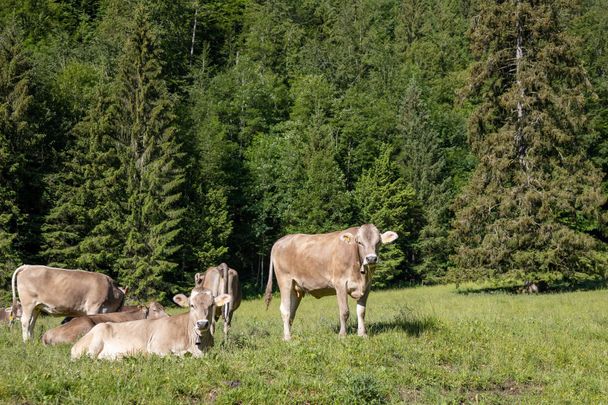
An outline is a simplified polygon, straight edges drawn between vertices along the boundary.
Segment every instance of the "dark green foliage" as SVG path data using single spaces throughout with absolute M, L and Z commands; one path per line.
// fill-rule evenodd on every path
M 472 70 L 471 83 L 472 97 L 479 105 L 470 118 L 470 145 L 480 161 L 469 183 L 455 203 L 456 215 L 452 237 L 457 246 L 454 260 L 456 277 L 460 279 L 493 276 L 506 276 L 518 278 L 573 278 L 580 274 L 605 274 L 605 257 L 602 244 L 591 235 L 601 224 L 599 208 L 605 201 L 600 189 L 600 173 L 584 155 L 586 127 L 585 100 L 590 89 L 584 71 L 575 56 L 572 40 L 563 30 L 563 15 L 569 8 L 560 2 L 531 2 L 523 1 L 482 5 L 476 26 L 471 33 L 473 52 L 478 59 Z
M 261 285 L 272 243 L 288 232 L 328 232 L 367 222 L 400 233 L 398 241 L 386 249 L 376 284 L 393 285 L 398 282 L 443 282 L 456 274 L 475 279 L 478 275 L 572 277 L 579 273 L 601 273 L 606 235 L 604 194 L 606 189 L 607 151 L 606 11 L 603 1 L 589 0 L 571 7 L 565 2 L 479 2 L 438 0 L 274 1 L 228 0 L 109 0 L 101 1 L 9 0 L 0 3 L 0 263 L 2 283 L 20 262 L 51 264 L 104 272 L 131 286 L 137 298 L 158 297 L 191 287 L 192 274 L 225 260 L 251 285 Z M 514 64 L 518 14 L 523 19 L 526 44 L 519 72 Z M 520 98 L 525 118 L 513 119 Z M 525 88 L 523 99 L 518 92 L 517 77 Z M 459 250 L 448 241 L 450 230 Z M 604 192 L 596 186 L 603 175 Z M 449 265 L 459 270 L 446 276 Z
M 385 286 L 390 285 L 392 280 L 398 277 L 403 271 L 408 258 L 412 253 L 412 244 L 416 239 L 422 224 L 422 212 L 414 190 L 399 174 L 397 165 L 392 158 L 392 147 L 385 145 L 371 168 L 365 171 L 357 183 L 354 194 L 357 208 L 359 223 L 374 223 L 382 233 L 389 230 L 396 232 L 399 236 L 395 242 L 383 248 L 381 255 L 382 260 L 374 275 L 374 286 Z M 406 276 L 410 279 L 414 278 L 412 272 Z
M 23 49 L 20 33 L 13 23 L 0 32 L 0 285 L 6 286 L 12 272 L 21 261 L 23 244 L 23 239 L 26 235 L 24 226 L 28 219 L 21 200 L 27 192 L 29 176 L 28 170 L 32 150 L 40 140 L 35 133 L 36 127 L 31 113 L 33 97 L 30 89 L 31 66 L 27 52 Z
M 121 145 L 120 155 L 122 165 L 126 170 L 127 215 L 124 229 L 126 234 L 123 256 L 119 261 L 120 274 L 124 285 L 130 285 L 135 296 L 142 298 L 163 297 L 167 282 L 178 266 L 176 258 L 181 246 L 178 241 L 184 209 L 180 207 L 181 191 L 184 181 L 183 169 L 179 165 L 182 154 L 176 138 L 176 129 L 174 125 L 173 101 L 161 76 L 161 55 L 156 35 L 145 7 L 138 5 L 134 11 L 132 25 L 120 60 L 112 112 L 117 138 Z

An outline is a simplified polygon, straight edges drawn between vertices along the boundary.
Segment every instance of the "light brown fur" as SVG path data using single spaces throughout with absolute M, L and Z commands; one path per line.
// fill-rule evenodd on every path
M 34 326 L 39 313 L 43 312 L 55 316 L 75 316 L 90 315 L 100 313 L 114 312 L 120 309 L 124 301 L 124 293 L 112 279 L 104 274 L 77 270 L 71 270 L 33 265 L 24 265 L 15 270 L 12 278 L 13 306 L 17 303 L 17 294 L 22 304 L 22 330 L 24 342 L 32 337 Z
M 288 235 L 278 240 L 273 246 L 271 253 L 269 276 L 265 297 L 267 307 L 272 297 L 272 276 L 274 270 L 281 295 L 281 304 L 280 308 L 284 324 L 284 340 L 292 338 L 290 330 L 296 311 L 303 296 L 308 292 L 316 298 L 330 295 L 337 295 L 340 313 L 340 336 L 346 335 L 346 322 L 349 316 L 347 297 L 348 295 L 357 300 L 358 334 L 365 337 L 366 333 L 364 322 L 366 302 L 370 287 L 372 274 L 377 260 L 376 249 L 382 242 L 389 243 L 397 238 L 397 234 L 390 231 L 381 235 L 374 225 L 367 224 L 360 227 L 354 227 L 346 230 L 317 235 L 299 234 Z
M 77 317 L 64 324 L 49 330 L 43 335 L 42 340 L 43 344 L 48 345 L 53 345 L 69 343 L 73 343 L 89 331 L 96 325 L 101 323 L 110 322 L 117 323 L 143 319 L 156 319 L 168 316 L 162 305 L 156 302 L 152 302 L 147 306 L 141 306 L 136 310 L 132 310 L 128 311 Z
M 242 295 L 240 286 L 238 273 L 233 269 L 228 267 L 227 263 L 223 263 L 216 267 L 210 267 L 204 273 L 197 275 L 203 278 L 203 288 L 207 288 L 213 292 L 214 296 L 218 296 L 223 293 L 228 294 L 232 297 L 232 301 L 222 307 L 216 307 L 215 314 L 211 327 L 211 333 L 214 334 L 215 324 L 218 319 L 222 316 L 224 323 L 224 334 L 228 335 L 234 313 L 240 305 L 242 299 Z M 226 278 L 229 281 L 226 283 Z
M 201 283 L 197 280 L 196 286 L 192 291 L 188 301 L 190 308 L 189 312 L 171 317 L 166 317 L 153 320 L 140 320 L 121 323 L 103 323 L 95 326 L 72 347 L 71 354 L 72 359 L 87 355 L 93 358 L 108 359 L 114 359 L 138 354 L 173 355 L 182 355 L 189 353 L 196 357 L 201 356 L 207 348 L 213 345 L 213 337 L 209 330 L 215 304 L 220 306 L 230 301 L 231 297 L 224 293 L 218 297 L 214 297 L 211 291 L 200 287 Z

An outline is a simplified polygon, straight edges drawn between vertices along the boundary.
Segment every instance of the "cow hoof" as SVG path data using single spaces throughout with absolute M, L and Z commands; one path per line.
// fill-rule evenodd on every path
M 365 333 L 359 333 L 358 335 L 363 338 L 368 338 L 368 335 Z

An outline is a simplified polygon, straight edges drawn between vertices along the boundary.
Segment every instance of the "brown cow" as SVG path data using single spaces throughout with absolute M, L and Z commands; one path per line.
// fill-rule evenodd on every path
M 11 322 L 15 320 L 20 318 L 22 314 L 22 311 L 21 306 L 19 302 L 17 302 L 16 307 L 16 311 L 13 311 L 12 306 L 8 307 L 3 310 L 0 309 L 0 322 Z
M 104 323 L 97 325 L 79 340 L 71 349 L 71 358 L 78 358 L 84 355 L 88 355 L 93 358 L 114 359 L 137 354 L 154 354 L 163 356 L 169 354 L 182 355 L 189 353 L 196 357 L 201 356 L 207 348 L 213 346 L 213 338 L 209 329 L 214 311 L 214 305 L 221 306 L 230 301 L 231 297 L 227 293 L 214 298 L 212 291 L 202 288 L 202 280 L 197 274 L 196 279 L 196 285 L 188 299 L 189 307 L 189 312 L 179 315 L 152 320 L 140 320 L 121 323 Z M 184 306 L 178 297 L 177 303 Z
M 366 224 L 361 226 L 331 233 L 313 235 L 303 234 L 294 234 L 285 236 L 277 241 L 272 247 L 268 280 L 265 297 L 267 308 L 272 297 L 272 275 L 274 269 L 281 296 L 280 310 L 284 324 L 284 340 L 291 340 L 291 325 L 300 302 L 305 293 L 309 293 L 316 298 L 335 294 L 338 300 L 340 316 L 340 336 L 346 336 L 346 323 L 349 316 L 347 297 L 348 295 L 357 300 L 358 334 L 366 337 L 364 321 L 366 305 L 374 269 L 378 261 L 376 250 L 381 244 L 389 244 L 399 236 L 395 232 L 389 231 L 381 234 L 373 224 Z
M 210 329 L 211 333 L 214 334 L 216 321 L 222 316 L 224 323 L 224 334 L 228 335 L 234 311 L 239 308 L 242 298 L 238 273 L 233 269 L 228 267 L 227 263 L 223 263 L 216 267 L 210 267 L 204 273 L 197 275 L 203 278 L 203 287 L 212 291 L 214 296 L 218 296 L 221 294 L 229 294 L 232 298 L 231 302 L 221 307 L 216 307 L 215 314 Z
M 77 270 L 69 270 L 37 265 L 24 265 L 15 270 L 12 280 L 13 308 L 17 301 L 17 291 L 22 305 L 22 332 L 24 342 L 31 338 L 37 317 L 41 312 L 56 316 L 80 316 L 101 313 L 115 312 L 122 307 L 124 300 L 124 291 L 117 286 L 116 282 L 104 274 Z
M 136 310 L 125 311 L 77 317 L 64 324 L 49 330 L 42 336 L 42 342 L 46 345 L 54 345 L 66 343 L 73 343 L 89 331 L 96 325 L 100 323 L 109 322 L 117 323 L 143 319 L 156 319 L 168 316 L 162 305 L 157 302 L 153 302 L 146 306 L 138 306 Z

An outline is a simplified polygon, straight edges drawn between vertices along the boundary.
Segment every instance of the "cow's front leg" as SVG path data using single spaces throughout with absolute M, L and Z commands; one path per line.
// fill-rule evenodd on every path
M 339 307 L 340 323 L 340 329 L 339 336 L 342 337 L 346 336 L 346 326 L 349 316 L 349 310 L 347 301 L 348 297 L 345 289 L 337 289 L 336 292 Z
M 362 337 L 367 337 L 365 325 L 366 303 L 369 291 L 367 291 L 357 302 L 357 308 L 358 330 L 358 335 Z

